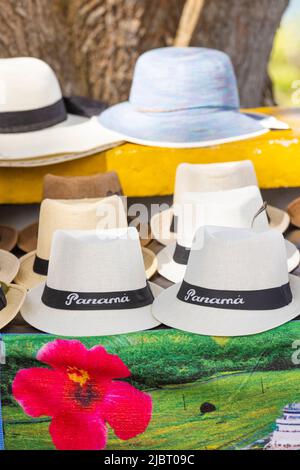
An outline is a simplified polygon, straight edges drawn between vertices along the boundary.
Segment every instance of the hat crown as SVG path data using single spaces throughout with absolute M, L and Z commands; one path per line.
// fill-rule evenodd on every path
M 206 225 L 239 228 L 253 228 L 267 230 L 269 227 L 268 220 L 265 210 L 258 214 L 258 211 L 263 207 L 263 202 L 259 188 L 255 185 L 231 190 L 212 192 L 187 192 L 182 195 L 181 202 L 173 207 L 177 216 L 177 241 L 180 246 L 191 247 L 195 233 L 198 228 Z
M 60 229 L 71 230 L 109 229 L 127 227 L 127 219 L 123 204 L 122 198 L 117 196 L 112 196 L 106 198 L 71 200 L 66 200 L 44 199 L 42 202 L 40 212 L 37 251 L 37 255 L 41 258 L 46 260 L 49 259 L 52 238 L 55 231 Z
M 281 234 L 275 230 L 268 230 L 264 231 L 258 230 L 228 228 L 224 227 L 210 227 L 206 226 L 197 230 L 186 271 L 184 280 L 190 284 L 209 289 L 224 290 L 257 290 L 277 287 L 287 284 L 289 279 L 287 268 L 285 243 Z
M 235 108 L 239 108 L 239 100 L 236 80 L 231 61 L 228 55 L 222 52 L 212 49 L 192 47 L 168 47 L 151 50 L 141 55 L 137 61 L 129 100 L 132 106 L 139 110 L 162 111 L 169 111 L 198 107 Z
M 132 227 L 129 228 L 108 230 L 74 231 L 59 230 L 54 234 L 49 263 L 49 267 L 47 279 L 47 284 L 50 288 L 64 291 L 93 293 L 116 292 L 143 288 L 146 284 L 146 277 L 143 259 L 137 230 Z
M 0 59 L 0 112 L 8 112 L 27 111 L 41 108 L 49 106 L 59 101 L 62 97 L 61 89 L 55 73 L 49 65 L 43 61 L 39 59 L 31 57 L 21 57 L 17 58 L 10 58 Z
M 201 164 L 195 164 L 183 163 L 178 166 L 176 172 L 174 196 L 174 202 L 179 202 L 183 193 L 188 192 L 207 192 L 220 191 L 256 185 L 258 185 L 255 170 L 253 164 L 249 159 L 244 161 L 217 163 Z

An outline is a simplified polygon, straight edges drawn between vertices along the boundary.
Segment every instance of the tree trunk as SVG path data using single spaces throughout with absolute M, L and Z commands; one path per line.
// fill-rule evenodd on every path
M 64 91 L 68 92 L 82 89 L 77 81 L 72 58 L 70 56 L 70 45 L 68 39 L 68 31 L 64 22 L 62 12 L 58 7 L 56 1 L 42 0 L 0 0 L 0 57 L 32 56 L 41 58 L 49 63 L 55 70 L 64 86 Z
M 190 45 L 209 47 L 223 50 L 231 56 L 237 76 L 242 107 L 259 106 L 264 104 L 266 97 L 268 105 L 272 100 L 270 89 L 270 83 L 268 79 L 267 70 L 275 33 L 279 25 L 282 15 L 290 0 L 205 0 L 199 21 Z
M 0 0 L 0 57 L 8 57 L 29 55 L 41 58 L 49 63 L 59 76 L 65 93 L 85 94 L 114 103 L 128 98 L 134 65 L 137 58 L 144 51 L 157 47 L 174 44 L 176 33 L 186 0 Z M 254 106 L 272 102 L 272 95 L 267 73 L 267 67 L 275 32 L 289 0 L 205 0 L 194 35 L 191 27 L 187 35 L 181 30 L 180 38 L 192 38 L 191 44 L 221 49 L 229 53 L 233 61 L 238 79 L 242 106 Z M 188 16 L 195 20 L 194 15 L 190 12 Z
M 139 55 L 146 50 L 173 44 L 174 39 L 185 0 L 71 0 L 68 14 L 68 21 L 71 31 L 71 38 L 75 53 L 75 62 L 85 86 L 85 93 L 95 97 L 99 97 L 112 103 L 127 99 L 130 87 L 134 65 Z

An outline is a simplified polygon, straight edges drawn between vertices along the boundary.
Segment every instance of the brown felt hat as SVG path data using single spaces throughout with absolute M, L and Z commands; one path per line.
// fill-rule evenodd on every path
M 72 199 L 95 198 L 104 197 L 117 194 L 120 195 L 123 193 L 119 178 L 116 172 L 112 171 L 100 174 L 102 173 L 88 176 L 59 176 L 51 174 L 47 174 L 44 178 L 43 187 L 43 199 Z
M 8 226 L 4 225 L 0 225 L 0 249 L 10 251 L 14 248 L 17 242 L 18 234 L 17 230 L 15 228 Z
M 291 223 L 298 228 L 300 228 L 300 197 L 299 197 L 295 199 L 287 206 L 287 210 L 289 214 L 291 219 Z

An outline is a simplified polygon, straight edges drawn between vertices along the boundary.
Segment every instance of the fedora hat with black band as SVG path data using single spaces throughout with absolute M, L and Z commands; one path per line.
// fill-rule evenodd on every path
M 0 330 L 16 317 L 25 299 L 26 293 L 26 288 L 11 283 L 17 274 L 20 266 L 20 263 L 17 257 L 11 253 L 0 249 Z
M 126 214 L 124 208 L 122 199 L 117 196 L 112 196 L 107 198 L 72 200 L 67 200 L 45 199 L 41 205 L 37 247 L 36 251 L 31 252 L 20 258 L 20 268 L 18 274 L 15 279 L 16 283 L 24 286 L 28 289 L 36 286 L 44 281 L 47 274 L 52 240 L 54 232 L 59 229 L 72 230 L 86 230 L 101 229 L 122 228 L 128 226 Z M 142 251 L 144 258 L 146 273 L 149 278 L 156 272 L 157 266 L 156 254 L 144 247 Z
M 113 171 L 86 176 L 61 176 L 50 174 L 45 175 L 43 182 L 43 199 L 58 199 L 69 200 L 102 198 L 114 195 L 122 195 L 123 191 L 118 174 Z M 25 227 L 18 233 L 18 247 L 26 253 L 36 250 L 37 246 L 38 230 L 38 222 Z M 141 246 L 147 246 L 152 239 L 149 224 L 142 225 L 143 230 L 140 230 Z
M 155 296 L 162 291 L 160 287 L 147 282 L 138 234 L 135 228 L 128 228 L 111 230 L 71 231 L 59 230 L 54 234 L 49 263 L 49 268 L 46 282 L 29 291 L 24 305 L 21 310 L 22 317 L 34 327 L 52 334 L 80 336 L 108 335 L 133 332 L 153 328 L 160 324 L 152 315 L 152 304 Z
M 181 163 L 176 170 L 173 206 L 166 210 L 159 212 L 152 216 L 151 221 L 151 228 L 153 237 L 163 245 L 167 245 L 176 239 L 176 215 L 174 212 L 176 208 L 176 204 L 180 202 L 182 197 L 185 192 L 212 192 L 228 190 L 249 186 L 258 185 L 257 179 L 253 163 L 248 160 L 230 162 L 202 164 Z M 267 205 L 267 213 L 270 227 L 278 230 L 283 234 L 287 229 L 291 219 L 286 211 Z
M 202 147 L 246 139 L 262 135 L 268 131 L 261 123 L 257 116 L 255 117 L 241 113 L 236 79 L 229 55 L 217 50 L 193 47 L 167 47 L 151 50 L 141 55 L 136 64 L 130 94 L 128 101 L 110 107 L 100 115 L 100 121 L 105 127 L 118 133 L 121 139 L 138 144 L 165 147 L 183 148 Z
M 49 156 L 61 157 L 63 159 L 72 159 L 72 155 L 88 155 L 117 144 L 121 141 L 101 126 L 97 116 L 91 117 L 91 113 L 99 114 L 104 108 L 102 103 L 92 105 L 89 99 L 84 106 L 84 98 L 80 99 L 76 97 L 65 100 L 62 95 L 61 89 L 55 73 L 48 64 L 39 59 L 28 57 L 0 59 L 0 74 L 1 78 L 0 95 L 0 160 L 8 161 L 32 159 L 36 157 Z
M 300 279 L 293 275 L 288 275 L 286 259 L 286 251 L 283 236 L 277 231 L 205 226 L 199 228 L 196 234 L 183 281 L 163 291 L 155 300 L 153 307 L 153 314 L 159 321 L 171 327 L 199 334 L 217 336 L 238 336 L 256 334 L 276 327 L 297 317 L 300 311 Z
M 241 188 L 216 192 L 198 193 L 184 193 L 181 200 L 181 204 L 177 204 L 177 240 L 164 247 L 157 255 L 158 267 L 158 272 L 167 279 L 173 282 L 178 282 L 183 279 L 191 248 L 196 230 L 201 226 L 219 226 L 239 228 L 253 228 L 265 230 L 270 230 L 264 204 L 258 186 L 248 186 Z M 291 272 L 299 265 L 300 259 L 300 255 L 299 251 L 295 245 L 285 239 L 286 252 L 288 271 Z

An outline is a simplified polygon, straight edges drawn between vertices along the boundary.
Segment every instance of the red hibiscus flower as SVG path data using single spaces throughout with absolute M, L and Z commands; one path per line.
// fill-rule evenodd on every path
M 96 346 L 89 350 L 78 340 L 56 340 L 43 346 L 37 354 L 38 360 L 52 367 L 50 368 L 34 368 L 18 371 L 13 383 L 13 393 L 14 397 L 26 413 L 32 417 L 47 416 L 52 418 L 49 430 L 55 446 L 60 450 L 99 450 L 105 448 L 107 440 L 107 423 L 112 427 L 117 437 L 123 440 L 130 439 L 145 431 L 150 421 L 152 412 L 152 401 L 149 395 L 138 390 L 126 382 L 116 381 L 112 379 L 122 379 L 130 376 L 130 371 L 118 356 L 107 353 L 104 347 Z

